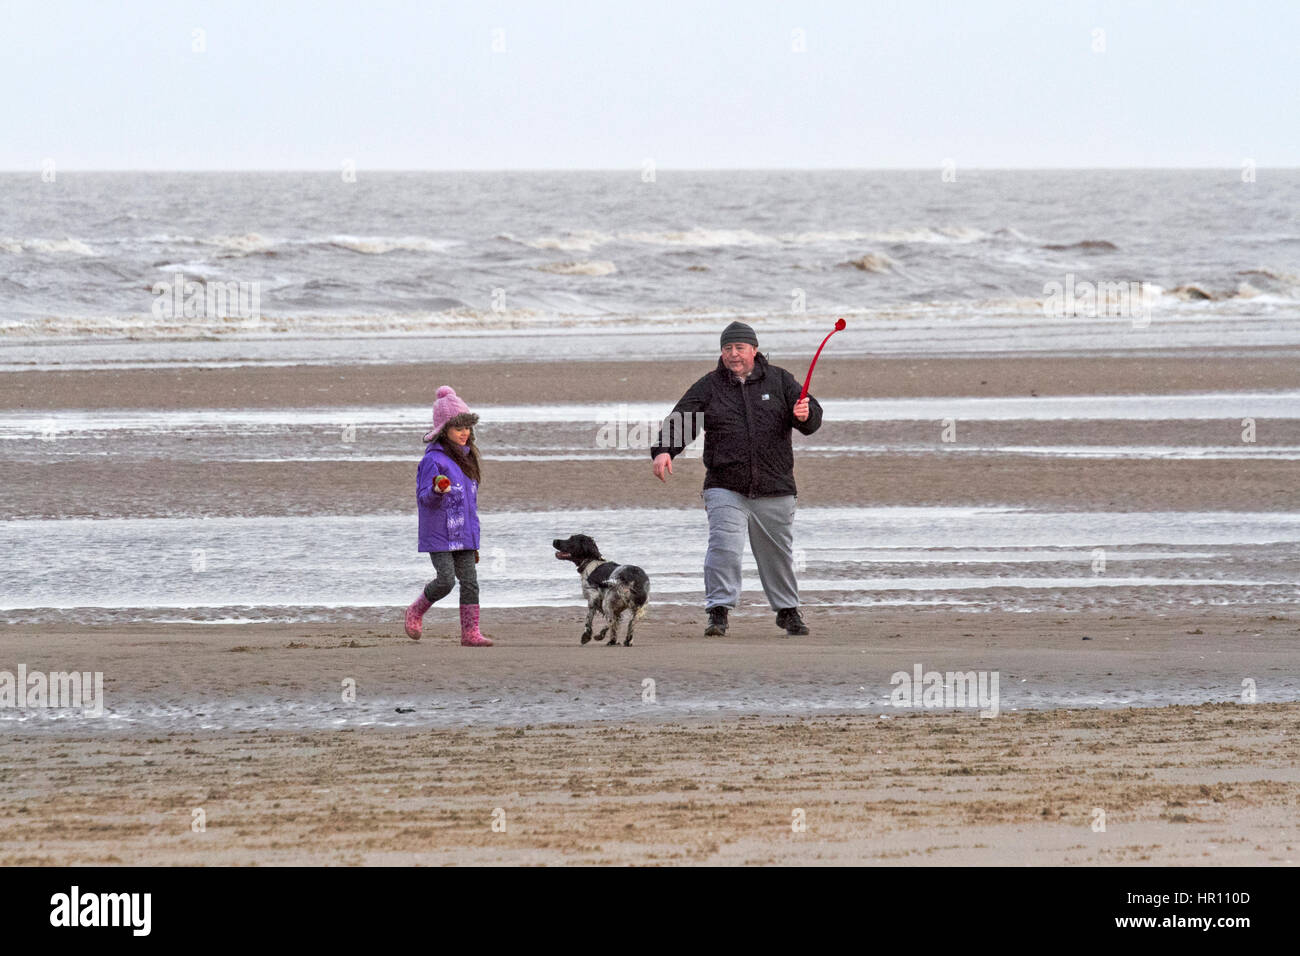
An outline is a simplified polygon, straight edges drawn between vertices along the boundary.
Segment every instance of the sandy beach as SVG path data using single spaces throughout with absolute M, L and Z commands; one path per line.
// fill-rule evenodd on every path
M 1300 752 L 1293 732 L 1300 704 L 1240 703 L 1241 676 L 1256 675 L 1263 702 L 1271 677 L 1300 669 L 1300 620 L 1253 619 L 1228 613 L 1168 619 L 1004 616 L 955 622 L 949 614 L 818 614 L 814 636 L 793 640 L 777 636 L 766 615 L 747 615 L 725 639 L 701 639 L 689 614 L 652 620 L 633 649 L 578 646 L 575 612 L 495 614 L 487 628 L 501 643 L 489 653 L 461 649 L 438 619 L 419 645 L 389 630 L 320 627 L 138 628 L 101 632 L 3 632 L 4 656 L 38 668 L 68 661 L 104 672 L 108 706 L 132 700 L 188 708 L 142 730 L 86 718 L 79 726 L 15 728 L 0 747 L 0 862 L 7 864 L 376 864 L 759 863 L 933 865 L 1291 864 L 1300 858 Z M 992 666 L 1009 682 L 1063 680 L 1098 690 L 1181 674 L 1200 683 L 1213 704 L 1150 708 L 1027 710 L 982 719 L 973 711 L 906 709 L 811 716 L 662 716 L 680 695 L 854 682 L 888 694 L 890 670 Z M 468 726 L 400 726 L 460 699 L 463 709 L 445 719 L 467 721 L 488 701 L 554 697 L 633 701 L 640 714 L 613 721 L 531 722 L 524 706 L 515 721 Z M 335 728 L 284 732 L 255 713 L 262 699 L 331 702 Z M 346 677 L 356 680 L 357 703 L 342 705 L 337 688 Z M 230 698 L 248 701 L 248 721 L 220 705 Z M 655 702 L 643 700 L 645 679 L 655 680 Z M 505 832 L 492 829 L 495 811 L 504 811 Z M 192 830 L 196 809 L 203 811 L 204 832 Z M 791 830 L 800 808 L 807 830 Z
M 1300 850 L 1296 813 L 1295 705 L 1219 706 L 1121 712 L 1052 711 L 979 724 L 976 717 L 925 714 L 885 721 L 849 716 L 792 720 L 744 718 L 630 726 L 561 726 L 428 732 L 403 731 L 168 735 L 120 742 L 68 740 L 28 742 L 21 757 L 7 748 L 0 861 L 7 865 L 130 864 L 221 865 L 665 864 L 1090 865 L 1293 865 Z M 792 829 L 801 809 L 804 831 Z
M 454 342 L 443 352 L 433 348 L 427 356 L 411 354 L 405 363 L 378 365 L 345 364 L 276 366 L 139 368 L 67 371 L 37 370 L 0 376 L 0 410 L 133 407 L 210 408 L 353 406 L 372 404 L 427 404 L 438 384 L 451 377 L 466 395 L 488 395 L 494 403 L 583 401 L 616 402 L 652 397 L 674 399 L 716 362 L 716 357 L 641 361 L 625 353 L 618 361 L 583 361 L 581 341 L 568 346 L 569 358 L 507 363 L 475 360 L 473 342 Z M 823 398 L 1012 395 L 1160 394 L 1164 392 L 1293 389 L 1300 385 L 1300 372 L 1290 350 L 1234 348 L 1213 350 L 1161 350 L 1148 353 L 996 356 L 837 357 L 818 372 L 815 394 Z M 771 357 L 802 380 L 810 355 Z
M 928 456 L 887 451 L 795 463 L 802 502 L 821 504 L 930 505 L 1018 504 L 1063 509 L 1293 510 L 1300 506 L 1296 461 L 1032 459 L 995 450 L 1003 444 L 1241 444 L 1241 421 L 1225 414 L 1221 419 L 1179 421 L 961 422 L 956 444 L 943 447 L 940 420 L 828 427 L 817 438 L 851 444 L 870 439 L 929 446 Z M 430 363 L 426 365 L 33 372 L 0 375 L 0 411 L 43 413 L 64 409 L 335 409 L 341 425 L 358 406 L 407 404 L 422 410 L 438 385 L 453 380 L 465 395 L 488 396 L 496 404 L 660 402 L 660 416 L 711 364 L 706 360 L 668 362 Z M 146 463 L 98 453 L 73 459 L 6 462 L 5 473 L 10 514 L 73 517 L 151 516 L 180 512 L 208 514 L 352 514 L 409 509 L 412 471 L 420 450 L 418 435 L 405 442 L 412 461 L 366 461 L 359 451 L 345 450 L 327 461 L 230 461 L 215 469 L 199 454 L 194 462 L 154 450 Z M 1140 395 L 1300 389 L 1300 364 L 1268 353 L 1257 355 L 1039 358 L 844 359 L 827 365 L 814 393 L 830 402 L 837 398 Z M 492 461 L 491 419 L 482 423 L 491 476 L 480 493 L 484 510 L 694 506 L 704 474 L 700 459 L 677 461 L 676 479 L 665 487 L 652 479 L 648 459 L 632 452 L 618 460 Z M 1300 417 L 1259 421 L 1259 441 L 1300 447 Z M 522 445 L 549 440 L 538 424 L 514 435 Z M 594 449 L 598 429 L 590 423 L 573 441 Z M 291 453 L 309 452 L 320 437 L 304 434 Z M 794 358 L 787 366 L 801 378 L 808 360 Z M 988 448 L 975 459 L 951 453 Z
M 1041 559 L 1063 581 L 1017 584 L 1018 558 L 987 543 L 1008 586 L 965 582 L 952 606 L 863 607 L 855 572 L 817 566 L 831 589 L 809 595 L 809 638 L 783 638 L 758 595 L 746 599 L 725 639 L 702 639 L 703 611 L 689 595 L 662 594 L 631 648 L 579 647 L 575 583 L 560 607 L 484 608 L 484 630 L 499 642 L 490 652 L 459 648 L 451 608 L 435 608 L 418 645 L 400 634 L 399 606 L 318 612 L 323 623 L 164 624 L 131 619 L 88 627 L 67 610 L 0 627 L 0 668 L 103 671 L 107 717 L 14 713 L 0 749 L 3 863 L 322 864 L 490 863 L 1289 864 L 1297 860 L 1299 780 L 1295 735 L 1300 615 L 1294 608 L 1295 552 L 1265 543 L 1187 556 L 1196 575 L 1274 579 L 1264 591 L 1167 590 L 1158 562 L 1119 589 L 1070 590 L 1070 576 L 1089 573 L 1069 552 Z M 1007 508 L 1063 514 L 1132 513 L 1154 529 L 1207 513 L 1287 520 L 1300 496 L 1290 458 L 1236 457 L 1239 418 L 1141 416 L 1123 418 L 987 417 L 961 425 L 963 450 L 940 447 L 937 420 L 831 421 L 798 458 L 801 507 Z M 6 498 L 12 518 L 163 523 L 221 516 L 253 522 L 407 513 L 416 449 L 400 428 L 361 437 L 362 455 L 329 444 L 333 424 L 299 436 L 318 460 L 288 461 L 257 432 L 202 431 L 197 449 L 182 429 L 67 438 L 5 462 Z M 29 372 L 0 376 L 0 408 L 12 415 L 164 415 L 187 410 L 305 409 L 330 422 L 371 405 L 423 404 L 442 380 L 499 404 L 671 401 L 709 362 L 550 363 Z M 1054 396 L 1280 393 L 1300 386 L 1294 360 L 1218 356 L 846 360 L 829 367 L 818 388 L 825 401 L 933 397 L 1047 400 Z M 585 460 L 591 433 L 555 438 L 544 425 L 485 423 L 483 513 L 550 516 L 558 527 L 579 509 L 697 509 L 702 463 L 681 458 L 673 483 L 659 485 L 638 453 Z M 890 675 L 915 668 L 998 673 L 1002 705 L 993 719 L 969 709 L 892 707 Z M 1260 419 L 1270 446 L 1300 446 L 1295 416 Z M 1144 446 L 1228 448 L 1219 457 L 1126 455 Z M 1035 446 L 1120 447 L 1105 458 L 1029 454 Z M 500 592 L 520 564 L 482 565 L 485 593 Z M 540 451 L 554 460 L 493 460 L 493 442 Z M 1029 613 L 1015 612 L 1023 594 L 1037 595 Z M 130 553 L 105 557 L 125 569 Z
M 1268 703 L 1274 682 L 1300 671 L 1300 620 L 1218 610 L 1159 619 L 1133 615 L 956 615 L 946 612 L 812 612 L 809 638 L 782 638 L 760 610 L 740 614 L 726 639 L 701 639 L 702 613 L 658 611 L 630 649 L 577 645 L 578 609 L 489 613 L 486 628 L 500 643 L 488 653 L 459 648 L 448 612 L 431 612 L 426 639 L 416 645 L 392 628 L 301 626 L 3 630 L 4 660 L 104 671 L 106 706 L 139 722 L 84 717 L 11 728 L 0 747 L 0 862 L 7 864 L 568 864 L 1289 865 L 1300 851 L 1300 766 L 1294 729 L 1300 705 Z M 1061 683 L 1090 693 L 1091 707 L 1000 712 L 888 707 L 891 673 L 917 664 L 934 669 L 996 669 L 1010 688 Z M 746 714 L 756 701 L 837 688 L 857 689 L 865 709 L 838 713 Z M 1174 680 L 1200 688 L 1205 705 L 1119 707 L 1129 688 Z M 556 700 L 582 714 L 607 709 L 616 719 L 547 721 Z M 315 708 L 326 713 L 297 730 L 279 729 Z M 1256 680 L 1260 703 L 1242 703 L 1242 680 Z M 343 703 L 339 688 L 354 680 L 356 702 Z M 672 717 L 683 697 L 692 716 Z

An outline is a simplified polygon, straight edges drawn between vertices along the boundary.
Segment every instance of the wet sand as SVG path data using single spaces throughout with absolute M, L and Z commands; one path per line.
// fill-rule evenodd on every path
M 1300 619 L 1217 608 L 1184 615 L 956 615 L 942 611 L 818 611 L 808 614 L 816 633 L 800 640 L 780 637 L 764 612 L 742 613 L 725 639 L 702 638 L 702 614 L 663 608 L 646 621 L 633 648 L 578 646 L 579 608 L 489 613 L 484 626 L 500 643 L 488 651 L 460 648 L 448 613 L 432 612 L 426 638 L 417 645 L 392 628 L 317 626 L 50 628 L 0 631 L 5 667 L 103 669 L 107 707 L 187 705 L 192 713 L 168 727 L 11 726 L 0 745 L 0 863 L 137 863 L 185 864 L 490 863 L 1287 864 L 1300 859 L 1300 749 L 1294 731 L 1300 704 L 1269 704 L 1270 681 L 1300 672 Z M 997 668 L 1007 684 L 1055 681 L 1095 690 L 1174 678 L 1204 687 L 1205 706 L 1002 712 L 991 719 L 966 710 L 902 709 L 839 715 L 713 716 L 702 699 L 697 716 L 664 716 L 678 695 L 748 687 L 754 693 L 861 682 L 867 698 L 889 693 L 892 670 Z M 193 714 L 209 701 L 336 701 L 346 678 L 355 680 L 358 708 L 379 697 L 392 719 L 424 723 L 281 731 L 273 720 L 207 731 Z M 527 719 L 467 727 L 433 725 L 438 721 L 471 722 L 476 699 L 532 701 L 551 694 L 564 699 L 621 695 L 637 703 L 639 717 L 544 724 Z M 1241 702 L 1242 677 L 1256 680 L 1260 703 Z M 468 701 L 464 713 L 437 713 L 447 700 Z M 206 833 L 191 832 L 194 809 L 205 812 Z M 795 808 L 804 810 L 806 832 L 791 831 Z M 505 810 L 506 832 L 491 829 L 495 809 Z M 1093 831 L 1096 808 L 1105 810 L 1106 832 Z M 645 679 L 654 680 L 655 702 L 644 700 Z
M 851 716 L 802 720 L 736 719 L 619 727 L 597 726 L 470 730 L 433 734 L 410 731 L 345 731 L 308 734 L 170 735 L 108 745 L 101 741 L 42 741 L 2 753 L 0 863 L 10 865 L 125 864 L 240 865 L 323 864 L 484 864 L 1291 865 L 1300 859 L 1295 807 L 1300 780 L 1294 727 L 1298 705 L 1219 706 L 1120 712 L 1057 711 L 982 722 L 966 715 L 914 714 L 889 721 Z M 195 833 L 196 810 L 206 829 Z
M 718 863 L 1289 864 L 1297 859 L 1300 783 L 1294 727 L 1300 704 L 1268 695 L 1300 671 L 1300 624 L 1292 615 L 1241 605 L 1161 612 L 1057 614 L 810 608 L 810 638 L 779 637 L 765 609 L 745 608 L 725 640 L 704 640 L 699 609 L 656 607 L 631 649 L 577 646 L 578 608 L 494 612 L 484 626 L 500 645 L 484 652 L 459 648 L 446 609 L 434 610 L 426 640 L 414 645 L 393 625 L 76 626 L 76 622 L 0 627 L 0 668 L 103 670 L 109 704 L 163 715 L 137 727 L 9 726 L 0 741 L 0 863 Z M 657 400 L 678 394 L 711 364 L 707 360 L 664 363 L 563 363 L 46 372 L 0 374 L 0 409 L 322 407 L 429 402 L 435 386 L 449 380 L 472 402 Z M 1068 460 L 986 455 L 898 454 L 800 460 L 800 505 L 981 504 L 1073 510 L 1296 511 L 1298 463 L 1262 460 Z M 6 508 L 11 516 L 367 514 L 410 510 L 412 462 L 197 463 L 156 458 L 3 462 Z M 826 397 L 1175 393 L 1300 388 L 1300 365 L 1288 358 L 1239 355 L 851 360 L 825 365 L 814 391 Z M 1073 688 L 1117 709 L 1008 711 L 985 721 L 969 711 L 747 716 L 707 711 L 711 694 L 719 701 L 859 683 L 867 700 L 888 692 L 890 672 L 920 663 L 928 669 L 996 669 L 1010 680 Z M 482 508 L 697 507 L 702 464 L 687 460 L 666 488 L 650 478 L 648 461 L 547 462 L 491 462 Z M 256 706 L 334 702 L 344 678 L 356 679 L 360 705 L 379 700 L 398 726 L 344 724 L 287 731 L 257 720 Z M 603 722 L 529 719 L 539 698 L 640 700 L 645 678 L 653 679 L 663 708 Z M 1202 695 L 1205 705 L 1127 710 L 1126 691 L 1166 681 Z M 491 725 L 466 726 L 445 702 L 495 701 Z M 1181 422 L 1157 436 L 1166 444 L 1216 441 L 1205 425 Z M 1116 433 L 1104 423 L 1072 427 L 1071 439 L 1107 443 Z M 1260 704 L 1240 703 L 1244 678 L 1258 682 Z M 191 832 L 192 811 L 203 809 L 207 832 Z M 791 831 L 794 809 L 805 810 L 806 832 Z M 696 704 L 685 716 L 670 707 L 685 695 Z M 1096 808 L 1106 811 L 1106 832 L 1093 831 Z M 492 831 L 494 809 L 504 810 L 505 832 Z M 1004 441 L 990 426 L 970 439 Z M 221 703 L 220 720 L 197 709 Z M 514 719 L 498 712 L 518 700 Z
M 685 698 L 706 711 L 740 694 L 807 699 L 811 689 L 856 691 L 863 707 L 890 693 L 889 675 L 919 663 L 940 670 L 998 670 L 1003 674 L 1002 694 L 1009 701 L 1040 686 L 1074 688 L 1120 707 L 1124 688 L 1178 681 L 1208 701 L 1239 700 L 1243 677 L 1256 680 L 1260 701 L 1277 701 L 1278 684 L 1300 675 L 1300 614 L 1216 606 L 1163 614 L 1094 611 L 1028 614 L 993 610 L 811 606 L 804 612 L 813 634 L 791 639 L 775 628 L 770 610 L 748 600 L 734 613 L 726 637 L 704 639 L 705 612 L 689 605 L 654 605 L 640 623 L 632 648 L 579 645 L 584 610 L 576 601 L 573 607 L 484 609 L 482 629 L 500 645 L 475 654 L 459 646 L 456 605 L 439 603 L 429 612 L 424 640 L 413 642 L 402 633 L 400 607 L 384 625 L 311 624 L 185 625 L 140 624 L 86 628 L 71 624 L 0 626 L 0 669 L 103 671 L 109 708 L 127 711 L 189 701 L 189 711 L 203 710 L 198 701 L 255 700 L 336 704 L 342 678 L 357 680 L 359 704 L 378 699 L 417 708 L 410 721 L 433 725 L 482 721 L 474 712 L 439 713 L 436 704 L 482 697 L 520 705 L 512 720 L 531 722 L 529 702 L 556 694 L 591 711 L 599 703 L 639 702 L 644 678 L 655 679 L 666 710 Z M 110 721 L 95 721 L 95 733 L 115 733 Z M 333 715 L 353 724 L 360 709 Z
M 450 383 L 467 399 L 497 403 L 608 402 L 674 398 L 712 368 L 717 357 L 674 360 L 599 362 L 575 360 L 522 363 L 444 361 L 434 356 L 402 365 L 311 366 L 12 372 L 0 375 L 0 410 L 140 407 L 195 408 L 297 407 L 411 404 L 417 407 L 431 406 L 436 387 Z M 1279 355 L 1277 349 L 1231 349 L 1219 354 L 1170 352 L 1060 357 L 832 357 L 818 366 L 813 394 L 826 397 L 876 397 L 1135 394 L 1232 390 L 1279 390 L 1300 388 L 1300 365 L 1295 354 Z M 809 358 L 771 356 L 772 363 L 786 368 L 802 381 Z
M 872 717 L 748 718 L 617 726 L 593 725 L 425 732 L 408 730 L 166 735 L 124 741 L 40 739 L 0 750 L 0 863 L 7 865 L 130 864 L 235 865 L 330 864 L 486 864 L 1291 865 L 1300 859 L 1300 834 L 1295 811 L 1300 782 L 1294 728 L 1300 705 L 1254 704 L 1105 712 L 1061 711 L 1019 714 L 986 722 L 966 714 L 910 714 L 886 721 Z
M 1241 445 L 1241 421 L 1226 417 L 1221 421 L 961 423 L 955 446 L 940 443 L 940 422 L 834 424 L 819 431 L 816 442 L 895 441 L 929 446 L 929 453 L 876 453 L 830 458 L 803 457 L 797 449 L 808 441 L 796 435 L 796 473 L 802 505 L 1012 505 L 1065 510 L 1293 510 L 1300 506 L 1300 462 L 1280 460 L 1065 459 L 969 450 L 1006 445 L 1104 444 Z M 452 382 L 471 403 L 671 401 L 710 367 L 707 360 L 662 362 L 418 365 L 8 373 L 0 376 L 0 410 L 339 407 L 374 404 L 428 407 L 437 384 Z M 99 456 L 4 463 L 7 507 L 11 515 L 83 517 L 148 516 L 175 514 L 351 514 L 409 510 L 412 472 L 421 450 L 416 435 L 411 442 L 411 461 L 185 462 L 160 454 L 145 461 Z M 838 359 L 819 371 L 813 394 L 823 397 L 1008 396 L 1166 393 L 1300 389 L 1300 362 L 1263 355 L 1185 356 L 1162 354 L 1142 357 Z M 675 461 L 675 478 L 666 486 L 652 478 L 648 455 L 594 461 L 493 461 L 490 442 L 480 506 L 485 510 L 697 506 L 704 465 L 697 459 Z M 1300 429 L 1294 419 L 1260 420 L 1259 443 L 1300 446 Z M 801 358 L 788 364 L 798 377 L 807 366 Z
M 1061 460 L 989 455 L 973 460 L 958 456 L 875 455 L 795 464 L 800 505 L 944 506 L 1014 505 L 1053 510 L 1160 511 L 1293 511 L 1300 506 L 1300 461 L 1237 461 Z M 272 514 L 294 515 L 400 513 L 411 509 L 416 455 L 410 463 L 368 462 L 223 463 L 219 466 L 157 461 L 143 469 L 137 462 L 90 461 L 5 465 L 6 501 L 10 514 L 37 517 L 147 517 L 194 513 L 218 516 Z M 630 461 L 488 462 L 479 502 L 484 511 L 607 508 L 699 508 L 704 469 L 699 459 L 674 463 L 674 474 L 667 486 L 654 479 L 648 456 Z

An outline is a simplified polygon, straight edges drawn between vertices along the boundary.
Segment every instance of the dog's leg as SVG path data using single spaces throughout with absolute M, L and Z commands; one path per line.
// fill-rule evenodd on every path
M 580 643 L 584 645 L 592 640 L 593 619 L 598 607 L 593 603 L 589 603 L 585 624 L 584 632 L 583 632 Z
M 635 609 L 629 609 L 628 614 L 628 620 L 625 633 L 625 639 L 623 643 L 625 647 L 631 645 L 633 640 L 633 631 L 636 618 L 636 613 Z
M 612 608 L 607 611 L 607 615 L 611 622 L 610 630 L 611 634 L 606 646 L 615 646 L 618 641 L 618 629 L 621 617 L 621 612 L 612 613 Z

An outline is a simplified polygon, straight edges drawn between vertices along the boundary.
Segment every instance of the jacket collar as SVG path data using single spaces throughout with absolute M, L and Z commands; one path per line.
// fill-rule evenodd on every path
M 443 462 L 448 463 L 458 471 L 461 471 L 459 464 L 455 457 L 448 452 L 442 447 L 438 443 L 434 442 L 429 444 L 425 451 L 426 456 L 431 455 L 439 459 Z

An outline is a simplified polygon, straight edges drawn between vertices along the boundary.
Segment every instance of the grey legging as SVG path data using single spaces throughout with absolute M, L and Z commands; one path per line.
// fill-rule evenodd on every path
M 477 553 L 473 550 L 459 550 L 455 551 L 429 552 L 437 576 L 424 587 L 424 596 L 430 603 L 434 603 L 449 594 L 457 580 L 460 582 L 459 601 L 460 605 L 477 605 L 479 601 L 479 592 L 475 566 Z

